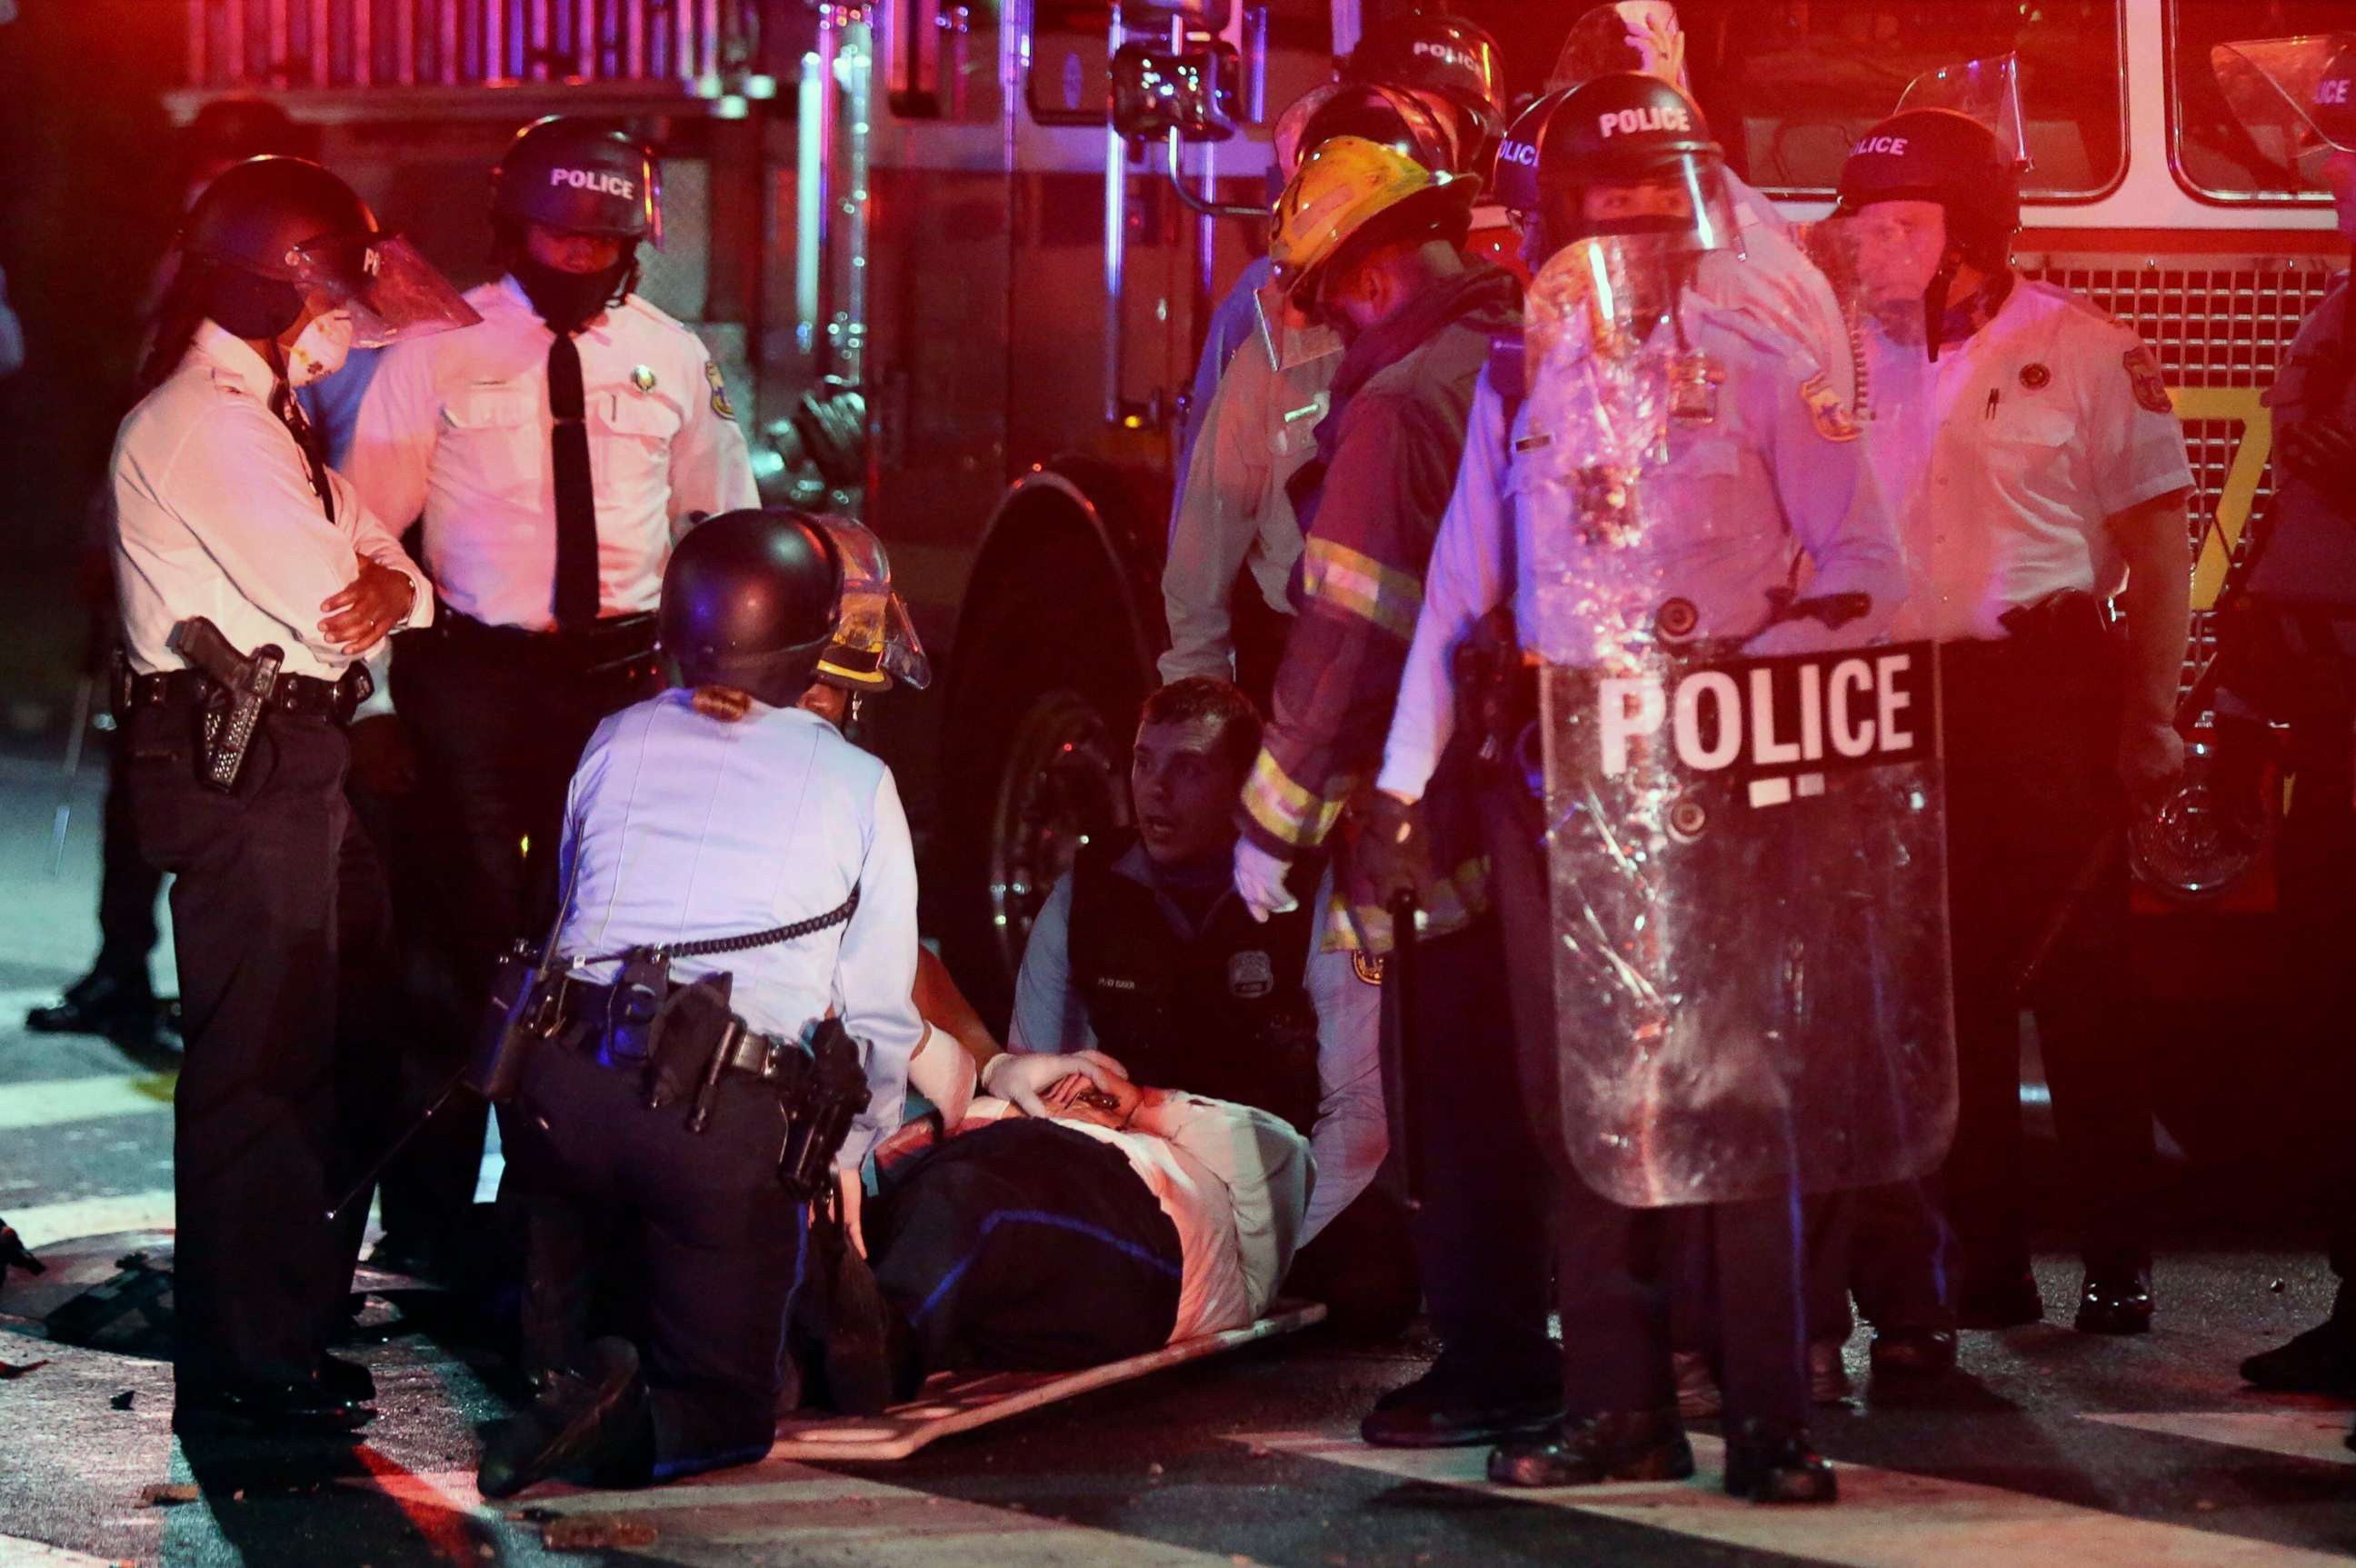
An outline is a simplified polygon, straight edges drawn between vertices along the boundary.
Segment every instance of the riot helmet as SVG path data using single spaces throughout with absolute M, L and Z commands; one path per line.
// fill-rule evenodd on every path
M 537 224 L 555 231 L 650 242 L 661 249 L 663 238 L 659 169 L 649 148 L 617 131 L 601 130 L 577 120 L 548 115 L 519 131 L 493 170 L 493 216 L 505 222 Z
M 1460 247 L 1467 237 L 1478 179 L 1428 169 L 1388 146 L 1345 134 L 1312 150 L 1275 205 L 1269 251 L 1275 283 L 1293 305 L 1312 307 L 1325 279 L 1381 246 L 1440 239 Z
M 843 569 L 838 621 L 830 641 L 817 665 L 816 679 L 856 694 L 891 690 L 897 683 L 921 690 L 930 683 L 931 669 L 904 601 L 893 587 L 889 559 L 881 540 L 862 523 L 827 515 L 812 520 L 829 535 Z
M 1669 0 L 1621 0 L 1593 6 L 1575 21 L 1546 83 L 1550 92 L 1576 87 L 1600 76 L 1633 70 L 1652 75 L 1690 94 L 1690 84 L 1685 63 L 1686 40 L 1676 11 Z
M 1897 276 L 1893 286 L 1922 285 L 1922 329 L 1930 359 L 1939 358 L 1942 328 L 1954 280 L 1965 263 L 1993 277 L 2010 269 L 2010 239 L 2019 227 L 2019 160 L 1990 125 L 1957 109 L 1919 108 L 1902 111 L 1872 128 L 1855 146 L 1841 170 L 1836 220 L 1847 231 L 1858 280 L 1869 308 L 1875 308 L 1871 237 L 1863 234 L 1859 215 L 1876 204 L 1902 201 L 1935 204 L 1944 217 L 1944 248 L 1908 264 L 1901 254 L 1892 265 L 1930 268 L 1926 281 L 1919 269 Z M 1892 243 L 1901 251 L 1906 242 L 1901 236 Z
M 299 319 L 309 295 L 319 291 L 351 317 L 355 345 L 377 348 L 479 319 L 443 275 L 402 240 L 380 229 L 367 204 L 343 180 L 315 162 L 290 156 L 266 155 L 233 166 L 209 183 L 184 220 L 175 243 L 185 263 L 181 286 L 199 290 L 209 315 L 231 334 L 247 338 L 275 338 Z
M 1472 21 L 1418 9 L 1378 24 L 1365 35 L 1344 63 L 1340 79 L 1346 83 L 1385 83 L 1440 97 L 1471 121 L 1478 134 L 1464 138 L 1467 155 L 1479 151 L 1472 144 L 1492 141 L 1504 125 L 1507 100 L 1502 55 L 1493 36 Z
M 1551 250 L 1584 239 L 1611 236 L 1663 252 L 1694 253 L 1739 248 L 1738 224 L 1719 149 L 1699 108 L 1672 84 L 1644 72 L 1620 71 L 1594 78 L 1566 92 L 1547 117 L 1537 154 L 1538 210 Z
M 673 552 L 663 578 L 659 613 L 659 646 L 676 660 L 688 685 L 734 687 L 771 706 L 791 706 L 808 689 L 836 633 L 844 567 L 832 539 L 819 521 L 798 510 L 748 509 L 716 516 L 691 529 Z
M 1301 97 L 1280 115 L 1273 134 L 1280 168 L 1287 175 L 1297 171 L 1301 158 L 1337 135 L 1353 135 L 1390 147 L 1430 170 L 1464 173 L 1471 149 L 1430 103 L 1402 88 L 1376 83 L 1327 83 Z
M 2211 49 L 2211 65 L 2227 102 L 2262 156 L 2314 186 L 2325 186 L 2319 165 L 2332 152 L 2356 153 L 2356 31 L 2318 35 L 2224 43 Z
M 1569 94 L 1565 89 L 1540 95 L 1519 113 L 1499 142 L 1487 188 L 1493 200 L 1510 211 L 1528 218 L 1540 212 L 1539 154 L 1548 124 Z

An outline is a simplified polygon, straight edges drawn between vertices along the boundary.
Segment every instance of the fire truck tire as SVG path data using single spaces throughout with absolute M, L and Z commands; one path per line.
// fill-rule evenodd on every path
M 1127 762 L 1136 714 L 1151 683 L 1130 651 L 1136 641 L 1129 628 L 1105 624 L 1123 612 L 1108 568 L 1068 557 L 998 575 L 994 599 L 958 648 L 958 678 L 944 727 L 941 868 L 937 922 L 948 964 L 984 1019 L 1002 1027 L 1032 918 L 1086 839 L 1128 825 Z

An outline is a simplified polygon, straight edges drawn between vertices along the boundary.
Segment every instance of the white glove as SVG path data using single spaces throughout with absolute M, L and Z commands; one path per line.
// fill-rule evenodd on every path
M 1291 865 L 1258 848 L 1248 837 L 1238 837 L 1234 853 L 1234 885 L 1255 921 L 1264 923 L 1273 915 L 1289 913 L 1298 907 L 1284 880 Z
M 861 1258 L 866 1257 L 862 1223 L 863 1184 L 860 1172 L 838 1169 L 838 1192 L 841 1217 L 849 1243 Z
M 1092 1049 L 1068 1054 L 1009 1050 L 989 1059 L 980 1069 L 980 1083 L 982 1092 L 1008 1101 L 1027 1115 L 1045 1119 L 1052 1113 L 1041 1098 L 1041 1092 L 1076 1074 L 1087 1078 L 1100 1090 L 1112 1093 L 1109 1079 L 1128 1079 L 1126 1070 L 1116 1059 Z

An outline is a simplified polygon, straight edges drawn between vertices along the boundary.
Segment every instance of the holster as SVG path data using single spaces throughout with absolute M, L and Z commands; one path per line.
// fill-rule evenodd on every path
M 1537 674 L 1525 659 L 1519 644 L 1510 605 L 1501 605 L 1485 613 L 1459 644 L 1452 658 L 1460 724 L 1470 731 L 1478 762 L 1485 767 L 1523 769 L 1530 747 L 1525 743 L 1537 719 Z
M 478 1025 L 474 1059 L 462 1082 L 489 1103 L 505 1104 L 512 1099 L 531 1050 L 562 1027 L 560 1003 L 563 980 L 561 974 L 542 979 L 540 952 L 530 942 L 518 940 L 498 961 L 485 1011 Z

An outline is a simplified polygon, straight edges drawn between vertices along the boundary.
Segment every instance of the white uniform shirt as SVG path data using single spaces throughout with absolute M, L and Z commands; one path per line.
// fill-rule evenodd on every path
M 570 894 L 557 947 L 565 956 L 603 955 L 635 946 L 741 935 L 826 914 L 860 888 L 861 903 L 848 923 L 787 943 L 673 962 L 678 980 L 723 970 L 733 974 L 733 1009 L 757 1031 L 798 1039 L 831 1013 L 862 1045 L 871 1096 L 838 1161 L 851 1170 L 900 1122 L 908 1065 L 924 1030 L 912 999 L 917 951 L 916 885 L 908 830 L 891 770 L 809 712 L 755 704 L 748 717 L 730 724 L 695 713 L 688 691 L 672 690 L 606 718 L 590 741 L 572 782 L 562 861 Z M 617 965 L 590 966 L 587 978 L 607 983 Z
M 1987 325 L 1930 362 L 1921 344 L 1894 344 L 1871 324 L 1865 328 L 1871 400 L 1867 446 L 1901 524 L 1912 591 L 1895 631 L 1901 638 L 2001 639 L 2003 613 L 2069 589 L 2112 595 L 2126 582 L 2125 562 L 2104 523 L 2107 517 L 2192 484 L 2181 425 L 2168 404 L 2157 365 L 2137 336 L 2080 297 L 2051 285 L 2020 279 Z
M 1697 292 L 1720 305 L 1765 321 L 1805 348 L 1846 407 L 1858 406 L 1857 368 L 1858 350 L 1834 286 L 1802 248 L 1793 229 L 1762 195 L 1730 172 L 1726 177 L 1735 207 L 1743 254 L 1706 257 L 1693 282 Z
M 557 531 L 547 366 L 553 336 L 511 278 L 467 293 L 481 323 L 398 346 L 384 356 L 361 406 L 349 461 L 350 477 L 370 506 L 399 529 L 423 514 L 424 563 L 444 602 L 477 621 L 542 630 L 552 628 Z M 759 504 L 745 442 L 704 345 L 678 322 L 633 295 L 578 334 L 599 544 L 600 614 L 611 616 L 654 609 L 670 542 L 698 517 Z
M 1170 1094 L 1140 1106 L 1125 1129 L 1114 1130 L 1073 1117 L 1055 1122 L 1119 1151 L 1172 1221 L 1181 1243 L 1180 1299 L 1170 1342 L 1244 1326 L 1258 1318 L 1270 1305 L 1304 1235 L 1302 1215 L 1315 1172 L 1308 1144 L 1278 1116 L 1257 1109 L 1201 1096 Z M 1004 1102 L 986 1098 L 973 1101 L 972 1119 L 994 1119 L 1010 1113 Z
M 432 588 L 389 530 L 339 476 L 327 474 L 335 520 L 326 515 L 299 443 L 269 404 L 274 374 L 252 347 L 208 320 L 178 367 L 133 410 L 121 427 L 112 464 L 116 572 L 126 651 L 134 670 L 146 674 L 187 667 L 166 644 L 176 623 L 204 616 L 242 653 L 271 643 L 284 650 L 284 672 L 334 681 L 353 657 L 320 636 L 321 604 L 353 583 L 362 556 L 410 576 L 416 594 L 406 627 L 430 624 Z
M 1302 980 L 1318 1020 L 1319 1107 L 1310 1141 L 1319 1176 L 1301 1226 L 1301 1241 L 1305 1245 L 1370 1185 L 1387 1151 L 1387 1125 L 1382 1094 L 1379 1049 L 1380 987 L 1358 977 L 1356 954 L 1315 944 L 1313 934 Z M 1071 982 L 1069 946 L 1072 880 L 1068 874 L 1055 886 L 1035 918 L 1023 954 L 1008 1034 L 1009 1050 L 1067 1053 L 1100 1048 L 1088 1019 L 1085 999 Z M 1312 907 L 1322 908 L 1330 900 L 1330 874 Z M 1113 874 L 1130 875 L 1130 860 L 1125 856 Z M 1182 917 L 1164 900 L 1173 920 Z
M 1684 597 L 1696 609 L 1697 638 L 1743 638 L 1767 619 L 1767 590 L 1791 583 L 1795 563 L 1810 567 L 1802 591 L 1813 596 L 1861 591 L 1873 604 L 1869 617 L 1833 632 L 1810 620 L 1780 623 L 1746 646 L 1759 655 L 1866 642 L 1888 626 L 1905 590 L 1901 549 L 1881 493 L 1845 411 L 1813 406 L 1804 392 L 1817 373 L 1785 339 L 1744 317 L 1688 301 L 1685 317 L 1688 340 L 1727 371 L 1713 421 L 1673 421 L 1668 464 L 1644 478 L 1653 515 L 1689 521 L 1633 547 L 1590 551 L 1592 581 L 1618 581 L 1613 599 Z M 1475 391 L 1459 478 L 1439 528 L 1377 787 L 1409 800 L 1419 800 L 1455 725 L 1452 652 L 1483 615 L 1511 596 L 1524 648 L 1538 650 L 1537 548 L 1529 529 L 1542 459 L 1547 433 L 1536 427 L 1536 400 L 1523 401 L 1508 441 L 1502 402 L 1484 371 Z

